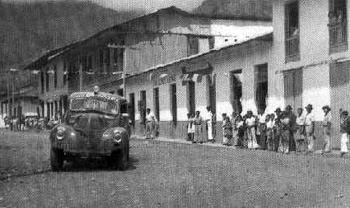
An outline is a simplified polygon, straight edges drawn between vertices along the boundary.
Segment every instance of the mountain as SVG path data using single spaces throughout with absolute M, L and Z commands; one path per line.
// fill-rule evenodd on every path
M 18 67 L 28 63 L 48 50 L 62 46 L 88 37 L 104 29 L 114 25 L 128 20 L 144 13 L 143 11 L 138 11 L 120 12 L 100 6 L 94 3 L 69 0 L 63 1 L 52 1 L 29 3 L 15 3 L 5 2 L 0 0 L 0 78 L 4 78 L 4 70 L 11 66 Z M 1 82 L 0 84 L 0 92 L 1 90 Z
M 193 10 L 193 13 L 206 15 L 214 17 L 221 17 L 226 18 L 224 17 L 230 18 L 235 17 L 243 19 L 259 19 L 272 20 L 272 0 L 205 0 L 200 6 Z

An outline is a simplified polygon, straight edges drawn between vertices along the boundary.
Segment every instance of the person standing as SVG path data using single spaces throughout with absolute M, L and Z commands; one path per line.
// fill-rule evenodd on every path
M 296 121 L 294 127 L 294 136 L 296 147 L 296 152 L 308 151 L 307 150 L 307 146 L 305 146 L 306 142 L 305 141 L 305 115 L 303 114 L 303 110 L 302 108 L 298 108 L 297 111 L 297 116 Z M 303 147 L 303 150 L 301 150 L 301 147 Z
M 157 120 L 153 112 L 148 108 L 147 107 L 146 114 L 146 139 L 154 139 L 155 137 L 155 129 L 157 121 Z
M 232 134 L 232 125 L 229 117 L 224 113 L 222 116 L 223 118 L 223 127 L 222 125 L 223 131 L 223 145 L 229 146 L 231 144 Z
M 307 139 L 308 148 L 307 153 L 312 153 L 314 150 L 314 141 L 315 139 L 314 134 L 315 122 L 315 118 L 313 112 L 312 113 L 313 108 L 311 104 L 308 104 L 305 108 L 307 112 L 305 119 L 305 131 Z
M 327 105 L 325 106 L 322 107 L 322 108 L 325 114 L 324 113 L 323 126 L 323 131 L 324 143 L 322 151 L 322 153 L 327 153 L 331 152 L 331 121 L 332 117 L 331 114 L 331 108 Z
M 208 142 L 214 143 L 215 141 L 213 137 L 213 115 L 211 111 L 211 107 L 209 106 L 205 109 L 207 109 L 207 111 L 204 115 L 204 119 L 206 124 L 207 136 Z
M 293 111 L 293 107 L 292 109 L 291 105 L 287 105 L 285 111 L 287 112 L 290 122 L 290 126 L 293 127 L 294 127 L 296 120 L 296 116 Z M 294 137 L 294 132 L 293 128 L 290 128 L 290 132 L 289 147 L 289 151 L 296 151 L 296 145 Z
M 188 119 L 187 124 L 187 141 L 193 141 L 194 129 L 193 119 L 191 114 L 189 112 L 187 115 Z
M 243 148 L 244 146 L 244 141 L 245 129 L 244 129 L 245 127 L 243 119 L 241 116 L 242 115 L 237 115 L 236 119 L 235 120 L 235 127 L 237 131 L 237 141 L 234 142 L 236 142 L 236 146 L 239 146 Z
M 248 148 L 251 149 L 257 149 L 261 147 L 257 144 L 256 135 L 256 118 L 253 114 L 251 110 L 247 111 L 246 123 L 247 129 L 248 144 Z
M 200 111 L 196 111 L 196 112 L 193 122 L 195 127 L 195 131 L 193 143 L 197 143 L 197 142 L 201 143 L 203 142 L 202 139 L 202 131 L 203 119 L 200 115 Z
M 342 157 L 347 153 L 348 153 L 349 134 L 350 121 L 348 115 L 348 111 L 341 111 L 340 118 L 340 123 L 341 141 L 341 145 L 340 156 Z
M 261 109 L 260 108 L 258 115 L 258 119 L 257 134 L 259 138 L 258 140 L 258 144 L 259 144 L 261 149 L 264 150 L 266 150 L 266 118 L 265 111 Z
M 232 130 L 232 144 L 235 148 L 238 144 L 238 136 L 237 121 L 237 117 L 238 115 L 235 111 L 234 113 L 233 111 L 231 120 Z
M 290 139 L 290 133 L 291 121 L 289 116 L 289 112 L 285 111 L 283 111 L 281 119 L 281 135 L 279 151 L 280 152 L 288 154 L 290 150 L 289 151 Z
M 277 153 L 278 151 L 280 141 L 281 133 L 281 120 L 282 112 L 280 108 L 278 108 L 275 110 L 275 114 L 273 114 L 274 126 L 274 149 Z
M 274 120 L 271 115 L 267 114 L 269 115 L 266 115 L 266 129 L 267 145 L 267 150 L 269 151 L 273 151 L 274 149 L 274 134 L 273 130 L 274 126 Z

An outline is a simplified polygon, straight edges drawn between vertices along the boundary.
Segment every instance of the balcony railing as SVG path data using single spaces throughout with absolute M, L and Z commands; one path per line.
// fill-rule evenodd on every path
M 299 35 L 292 35 L 291 37 L 287 38 L 285 43 L 286 49 L 286 62 L 289 62 L 296 61 L 300 60 L 300 51 L 299 46 L 300 44 Z
M 329 38 L 330 49 L 330 53 L 334 53 L 338 52 L 345 51 L 348 49 L 347 32 L 347 21 L 345 21 L 340 23 L 330 24 L 328 25 L 329 29 L 329 34 L 330 40 Z

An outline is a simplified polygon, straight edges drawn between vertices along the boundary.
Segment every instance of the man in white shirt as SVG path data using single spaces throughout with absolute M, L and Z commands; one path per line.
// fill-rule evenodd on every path
M 296 147 L 296 152 L 302 152 L 301 147 L 303 147 L 303 151 L 306 151 L 307 149 L 308 148 L 304 145 L 306 144 L 305 139 L 305 115 L 303 114 L 303 110 L 302 108 L 298 108 L 297 111 L 297 115 L 295 124 L 294 129 L 294 136 Z
M 153 112 L 148 108 L 146 111 L 146 139 L 154 139 L 155 135 L 155 129 L 157 121 L 157 120 Z
M 329 153 L 331 150 L 331 118 L 332 120 L 331 111 L 330 113 L 331 109 L 327 104 L 326 106 L 322 106 L 324 107 L 322 108 L 325 114 L 324 116 L 323 125 L 324 146 L 323 147 L 322 153 Z
M 207 109 L 207 111 L 204 115 L 204 119 L 206 123 L 206 125 L 208 141 L 214 143 L 215 141 L 213 137 L 213 114 L 212 114 L 210 106 L 208 106 Z
M 310 104 L 305 107 L 305 108 L 307 112 L 305 119 L 305 131 L 307 139 L 308 147 L 308 153 L 313 152 L 314 150 L 314 141 L 315 137 L 314 136 L 315 118 L 313 113 L 312 112 L 313 108 L 311 104 Z

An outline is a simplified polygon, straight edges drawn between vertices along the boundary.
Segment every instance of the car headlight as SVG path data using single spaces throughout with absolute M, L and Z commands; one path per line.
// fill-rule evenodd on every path
M 120 132 L 117 130 L 114 131 L 114 136 L 113 141 L 116 145 L 117 144 L 121 143 L 122 139 L 122 137 L 121 132 Z
M 57 128 L 56 136 L 57 140 L 62 140 L 64 137 L 66 129 L 65 128 L 60 126 L 60 127 Z

